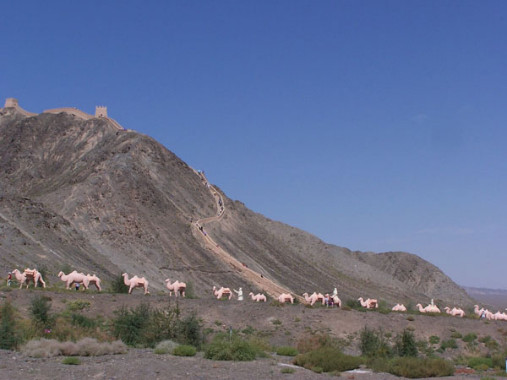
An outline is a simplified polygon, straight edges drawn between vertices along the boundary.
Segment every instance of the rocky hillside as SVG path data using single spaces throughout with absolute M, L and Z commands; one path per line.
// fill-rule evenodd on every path
M 207 247 L 190 222 L 217 215 L 215 199 L 198 174 L 184 162 L 151 138 L 132 131 L 120 131 L 104 119 L 94 118 L 86 121 L 65 113 L 26 116 L 11 108 L 0 109 L 0 268 L 4 273 L 16 267 L 45 267 L 52 282 L 56 273 L 65 266 L 86 272 L 94 272 L 108 280 L 122 272 L 147 276 L 154 289 L 162 289 L 165 277 L 177 278 L 191 282 L 198 296 L 203 296 L 215 284 L 252 290 L 254 286 L 247 283 L 240 268 L 226 264 Z M 325 243 L 313 235 L 284 224 L 270 220 L 246 208 L 241 202 L 231 200 L 217 188 L 222 197 L 226 211 L 220 220 L 206 225 L 206 230 L 218 245 L 250 269 L 297 293 L 316 290 L 329 291 L 336 286 L 342 298 L 373 297 L 392 302 L 428 302 L 431 298 L 463 305 L 473 302 L 467 294 L 436 267 L 414 255 L 397 251 L 380 254 L 357 252 Z

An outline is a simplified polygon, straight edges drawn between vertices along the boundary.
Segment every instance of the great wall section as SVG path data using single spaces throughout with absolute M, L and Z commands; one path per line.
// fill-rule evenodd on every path
M 74 116 L 80 119 L 85 120 L 89 120 L 95 118 L 100 118 L 105 120 L 111 125 L 115 128 L 119 130 L 124 130 L 126 129 L 122 126 L 115 120 L 107 116 L 107 107 L 103 106 L 96 106 L 95 115 L 88 114 L 76 108 L 72 107 L 64 107 L 46 110 L 41 113 L 48 113 L 53 114 L 66 113 Z M 5 102 L 4 109 L 9 108 L 13 108 L 19 113 L 27 117 L 31 117 L 39 114 L 35 113 L 29 112 L 20 107 L 17 99 L 13 98 L 7 98 Z

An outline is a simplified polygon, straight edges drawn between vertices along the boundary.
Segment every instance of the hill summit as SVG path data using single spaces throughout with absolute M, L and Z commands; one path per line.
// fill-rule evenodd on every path
M 147 277 L 153 289 L 163 289 L 165 278 L 178 279 L 191 283 L 197 297 L 211 296 L 211 286 L 243 287 L 244 291 L 265 291 L 272 295 L 283 290 L 298 294 L 316 291 L 329 292 L 336 287 L 342 300 L 363 296 L 394 302 L 429 302 L 431 298 L 457 305 L 468 305 L 473 302 L 467 294 L 438 268 L 415 255 L 402 252 L 375 253 L 356 252 L 324 242 L 311 234 L 265 217 L 248 209 L 240 202 L 229 199 L 221 189 L 209 183 L 203 173 L 196 171 L 163 146 L 148 136 L 124 129 L 107 116 L 87 117 L 67 109 L 35 114 L 20 109 L 16 102 L 0 110 L 0 268 L 4 273 L 15 268 L 34 267 L 45 268 L 52 278 L 64 267 L 102 276 L 106 282 L 124 272 Z

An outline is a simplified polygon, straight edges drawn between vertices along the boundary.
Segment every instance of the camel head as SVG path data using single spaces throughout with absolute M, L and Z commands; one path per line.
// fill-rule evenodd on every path
M 250 296 L 254 295 L 253 292 L 250 292 L 249 295 Z
M 63 271 L 61 271 L 58 273 L 58 277 L 62 277 L 64 275 Z
M 168 278 L 169 279 L 165 279 L 165 283 L 169 283 L 168 282 L 170 283 L 170 279 Z
M 301 295 L 304 295 L 302 296 L 306 298 L 310 295 L 306 292 Z

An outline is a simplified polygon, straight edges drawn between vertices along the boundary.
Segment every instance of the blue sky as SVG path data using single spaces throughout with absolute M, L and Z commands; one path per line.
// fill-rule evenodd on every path
M 434 263 L 459 284 L 507 289 L 507 106 L 507 2 L 503 1 L 180 1 L 126 1 L 46 2 L 21 0 L 4 4 L 0 16 L 0 98 L 16 97 L 23 108 L 33 112 L 69 105 L 93 114 L 95 105 L 107 105 L 109 115 L 126 127 L 152 136 L 196 169 L 205 170 L 210 181 L 254 211 L 313 233 L 329 243 L 364 251 L 408 251 Z

